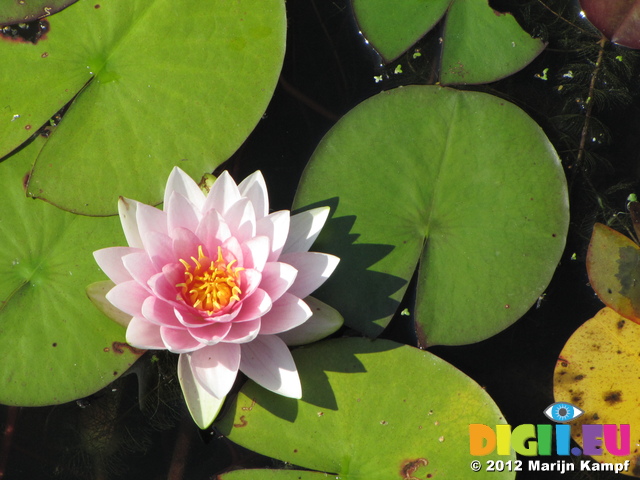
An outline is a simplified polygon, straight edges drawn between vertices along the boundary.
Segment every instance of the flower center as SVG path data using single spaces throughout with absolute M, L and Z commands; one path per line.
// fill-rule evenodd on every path
M 217 252 L 217 259 L 213 260 L 204 255 L 202 245 L 198 248 L 198 258 L 191 257 L 191 263 L 183 259 L 178 260 L 185 266 L 184 282 L 175 285 L 181 289 L 178 299 L 182 298 L 186 303 L 210 315 L 219 311 L 236 301 L 240 300 L 239 296 L 242 292 L 239 286 L 240 280 L 239 272 L 245 269 L 233 266 L 237 259 L 227 263 L 222 254 L 222 250 L 219 245 Z

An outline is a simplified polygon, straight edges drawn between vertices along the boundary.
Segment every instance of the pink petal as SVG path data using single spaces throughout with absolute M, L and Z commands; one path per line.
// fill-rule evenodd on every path
M 240 346 L 235 344 L 220 343 L 216 345 L 206 347 L 190 354 L 191 358 L 191 367 L 198 382 L 211 394 L 219 398 L 221 398 L 228 394 L 236 378 L 240 362 Z
M 339 258 L 328 254 L 312 252 L 295 252 L 281 255 L 280 261 L 291 265 L 298 270 L 298 274 L 294 283 L 290 288 L 288 292 L 301 298 L 305 298 L 323 284 L 335 269 L 339 261 Z
M 259 288 L 251 295 L 241 301 L 241 310 L 236 319 L 235 322 L 242 322 L 256 319 L 267 313 L 271 308 L 272 304 L 271 300 L 265 291 Z
M 296 214 L 291 217 L 291 223 L 288 237 L 285 245 L 283 249 L 283 253 L 298 252 L 307 252 L 319 234 L 327 219 L 330 212 L 330 207 L 319 207 Z
M 231 206 L 240 200 L 241 196 L 237 186 L 232 178 L 226 170 L 215 181 L 205 201 L 202 212 L 205 213 L 212 209 L 216 210 L 224 217 Z
M 261 271 L 264 267 L 270 252 L 270 242 L 268 237 L 262 236 L 255 237 L 241 244 L 244 259 L 243 260 L 242 266 L 246 268 L 252 268 Z
M 150 296 L 143 302 L 141 310 L 144 318 L 155 324 L 162 326 L 166 326 L 176 328 L 184 328 L 184 326 L 179 322 L 172 305 L 154 296 Z
M 153 264 L 157 270 L 162 269 L 164 265 L 175 263 L 179 260 L 174 256 L 173 245 L 173 241 L 169 236 L 151 231 L 143 235 L 142 238 L 147 252 Z
M 167 282 L 171 287 L 173 289 L 172 292 L 177 291 L 175 286 L 180 283 L 184 282 L 185 278 L 184 274 L 185 272 L 185 267 L 180 263 L 177 262 L 165 265 L 164 265 L 162 269 L 162 274 L 164 275 Z
M 160 335 L 160 327 L 151 323 L 143 318 L 137 317 L 133 317 L 126 330 L 126 339 L 127 343 L 136 348 L 149 349 L 166 349 Z
M 226 339 L 227 336 L 232 327 L 231 321 L 226 323 L 214 323 L 203 326 L 200 326 L 196 328 L 189 328 L 190 334 L 200 342 L 207 345 L 214 345 Z
M 131 277 L 143 286 L 146 286 L 149 279 L 158 272 L 158 269 L 154 266 L 146 252 L 138 250 L 134 253 L 127 255 L 122 258 L 122 263 L 127 270 Z
M 131 253 L 139 252 L 143 252 L 143 250 L 130 247 L 111 247 L 95 251 L 93 254 L 96 261 L 105 274 L 115 283 L 121 283 L 132 279 L 132 277 L 123 264 L 122 257 Z
M 163 272 L 157 274 L 151 277 L 147 283 L 153 294 L 170 303 L 176 301 L 178 296 L 178 287 L 175 286 L 177 282 L 173 283 L 168 280 L 172 276 L 171 271 L 179 268 L 175 265 L 170 265 L 163 268 Z
M 164 201 L 165 209 L 170 201 L 171 194 L 175 192 L 179 193 L 187 199 L 199 210 L 201 210 L 205 201 L 205 196 L 194 180 L 182 170 L 175 166 L 170 175 L 165 190 Z
M 241 286 L 241 298 L 247 297 L 253 294 L 257 288 L 261 285 L 262 279 L 263 278 L 262 273 L 256 270 L 252 269 L 245 269 L 240 272 Z
M 170 233 L 173 240 L 172 246 L 174 261 L 181 259 L 191 263 L 191 256 L 198 258 L 198 247 L 203 244 L 199 238 L 190 230 L 183 228 L 177 228 Z M 203 253 L 211 255 L 211 252 L 208 252 L 207 249 L 203 249 Z
M 272 335 L 261 335 L 251 342 L 241 344 L 241 353 L 240 370 L 257 383 L 271 391 L 292 398 L 301 398 L 302 394 L 300 381 L 294 361 L 286 344 L 279 337 Z
M 243 250 L 238 240 L 234 237 L 231 237 L 222 243 L 223 254 L 226 258 L 229 253 L 237 260 L 236 266 L 247 268 L 253 268 L 245 264 Z M 232 261 L 228 257 L 227 260 Z
M 137 207 L 140 202 L 122 197 L 119 197 L 118 206 L 119 215 L 123 229 L 127 242 L 130 247 L 143 248 L 143 244 L 140 236 L 136 217 Z
M 273 261 L 277 260 L 281 253 L 289 234 L 289 229 L 290 215 L 288 210 L 281 211 L 275 212 L 257 221 L 256 235 L 264 235 L 271 239 L 271 251 L 268 258 L 268 261 Z
M 304 300 L 311 310 L 313 314 L 308 320 L 299 326 L 278 335 L 288 346 L 308 344 L 322 339 L 334 333 L 343 325 L 344 321 L 340 313 L 328 305 L 312 297 L 306 297 Z
M 241 195 L 248 198 L 251 202 L 255 210 L 256 216 L 259 219 L 268 215 L 269 203 L 267 189 L 264 179 L 260 171 L 256 171 L 244 179 L 238 186 Z
M 199 341 L 191 336 L 188 330 L 183 328 L 174 328 L 162 326 L 160 328 L 160 332 L 165 348 L 174 353 L 185 353 L 194 351 L 203 348 L 203 344 Z
M 270 311 L 262 317 L 262 324 L 260 333 L 266 335 L 280 333 L 289 330 L 302 324 L 311 317 L 312 313 L 310 309 L 304 301 L 297 297 L 286 292 L 278 301 L 274 303 Z
M 149 292 L 135 281 L 131 280 L 123 283 L 118 284 L 106 294 L 106 299 L 119 309 L 132 316 L 142 316 L 141 308 L 144 301 L 149 295 Z
M 156 232 L 164 235 L 168 235 L 167 222 L 167 214 L 160 209 L 138 202 L 136 214 L 136 218 L 139 232 L 144 244 L 145 241 L 145 236 L 150 232 Z
M 211 250 L 216 248 L 231 237 L 231 233 L 229 228 L 222 216 L 215 210 L 211 210 L 206 213 L 195 231 L 197 237 L 201 239 L 204 245 L 208 246 Z
M 259 318 L 249 321 L 230 324 L 232 327 L 224 340 L 227 343 L 237 343 L 237 344 L 249 342 L 255 339 L 261 331 L 261 319 Z
M 256 235 L 256 216 L 252 205 L 248 198 L 242 198 L 230 207 L 224 218 L 225 218 L 230 229 L 232 235 L 237 238 L 240 243 L 244 242 L 252 238 Z
M 200 210 L 194 204 L 181 194 L 174 191 L 171 195 L 168 203 L 164 203 L 164 210 L 167 214 L 167 223 L 169 232 L 178 227 L 187 229 L 193 231 L 197 228 L 201 218 Z
M 259 287 L 267 292 L 273 302 L 281 297 L 283 293 L 287 291 L 294 282 L 297 275 L 297 271 L 295 268 L 288 264 L 280 262 L 268 262 L 262 272 L 262 280 Z
M 233 310 L 229 313 L 215 315 L 211 317 L 205 317 L 190 312 L 185 308 L 176 308 L 175 313 L 181 324 L 187 327 L 192 327 L 197 328 L 207 326 L 213 323 L 227 323 L 233 321 L 237 316 L 240 310 L 239 308 Z

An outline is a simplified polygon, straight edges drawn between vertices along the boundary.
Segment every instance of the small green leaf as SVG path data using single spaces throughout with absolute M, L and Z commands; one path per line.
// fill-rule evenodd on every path
M 301 400 L 285 398 L 249 382 L 243 387 L 237 399 L 217 427 L 233 441 L 256 452 L 306 468 L 334 474 L 343 480 L 385 480 L 397 478 L 469 478 L 469 464 L 474 458 L 469 455 L 469 423 L 492 425 L 505 423 L 501 413 L 487 393 L 467 376 L 431 353 L 385 340 L 372 341 L 360 338 L 344 338 L 322 342 L 295 350 L 293 354 L 301 379 L 303 396 Z M 513 472 L 482 472 L 472 474 L 474 478 L 514 478 Z M 490 453 L 485 460 L 499 458 Z M 505 461 L 514 458 L 498 457 Z M 317 473 L 309 478 L 319 478 Z
M 85 293 L 85 285 L 105 278 L 93 259 L 92 252 L 103 247 L 121 245 L 124 241 L 118 218 L 95 218 L 72 215 L 44 202 L 26 198 L 22 186 L 23 177 L 30 169 L 30 159 L 43 141 L 39 136 L 34 142 L 12 158 L 0 163 L 0 287 L 0 349 L 3 359 L 0 363 L 0 403 L 13 405 L 30 406 L 62 403 L 92 394 L 117 378 L 137 359 L 141 351 L 136 351 L 124 343 L 124 328 L 103 315 L 92 303 Z
M 364 35 L 385 59 L 388 64 L 395 59 L 414 44 L 442 18 L 452 0 L 405 0 L 398 2 L 391 0 L 352 0 L 354 12 Z
M 442 39 L 443 48 L 441 62 L 440 83 L 445 84 L 475 84 L 492 82 L 516 72 L 531 62 L 544 48 L 543 42 L 533 38 L 522 30 L 512 15 L 498 12 L 492 9 L 486 0 L 407 0 L 400 2 L 392 0 L 353 0 L 354 11 L 364 35 L 389 64 L 413 45 L 445 16 L 445 27 Z
M 330 279 L 314 295 L 335 307 L 344 316 L 346 324 L 370 336 L 378 335 L 393 316 L 418 265 L 419 269 L 415 309 L 409 306 L 428 345 L 473 343 L 495 334 L 519 319 L 535 302 L 548 285 L 564 247 L 568 223 L 567 189 L 564 174 L 555 151 L 540 128 L 523 111 L 508 102 L 486 94 L 423 86 L 412 86 L 385 92 L 361 103 L 349 113 L 325 136 L 309 162 L 300 183 L 294 206 L 331 205 L 333 214 L 318 239 L 316 249 L 338 255 L 342 260 Z
M 522 69 L 541 53 L 545 45 L 541 40 L 532 38 L 527 32 L 523 31 L 511 14 L 504 14 L 493 10 L 486 0 L 454 0 L 447 15 L 443 43 L 440 78 L 441 84 L 475 84 L 492 82 L 512 74 Z
M 603 303 L 627 319 L 640 323 L 640 283 L 636 280 L 640 278 L 640 247 L 627 237 L 604 225 L 597 223 L 594 227 L 587 255 L 587 269 L 591 286 Z
M 247 137 L 263 114 L 275 88 L 284 56 L 286 20 L 283 0 L 254 0 L 191 2 L 184 0 L 111 0 L 107 2 L 81 0 L 49 19 L 50 31 L 38 43 L 0 42 L 0 56 L 5 67 L 0 70 L 0 157 L 14 150 L 66 105 L 70 106 L 40 152 L 32 157 L 35 164 L 28 185 L 29 194 L 73 212 L 94 215 L 115 214 L 118 195 L 151 204 L 161 202 L 166 177 L 172 166 L 178 165 L 195 179 L 211 171 L 230 156 Z

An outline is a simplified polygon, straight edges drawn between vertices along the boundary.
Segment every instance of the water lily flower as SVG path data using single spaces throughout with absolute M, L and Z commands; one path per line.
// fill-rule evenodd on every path
M 115 285 L 106 295 L 107 301 L 131 317 L 126 330 L 127 343 L 145 349 L 165 349 L 179 354 L 179 377 L 190 409 L 208 396 L 221 401 L 230 390 L 239 370 L 264 387 L 285 396 L 301 399 L 301 383 L 288 346 L 317 340 L 338 329 L 343 319 L 330 307 L 308 296 L 329 278 L 339 260 L 336 256 L 308 251 L 328 217 L 329 208 L 316 208 L 292 216 L 287 210 L 270 213 L 266 184 L 260 172 L 256 172 L 237 185 L 227 172 L 220 174 L 207 196 L 186 173 L 176 167 L 171 173 L 165 190 L 163 210 L 129 199 L 120 198 L 119 212 L 128 247 L 105 248 L 94 253 L 95 260 Z

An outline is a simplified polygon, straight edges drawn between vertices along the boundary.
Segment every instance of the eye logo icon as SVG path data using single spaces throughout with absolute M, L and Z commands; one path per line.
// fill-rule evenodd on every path
M 555 422 L 562 423 L 569 422 L 581 416 L 585 412 L 577 407 L 565 402 L 557 402 L 552 404 L 544 410 L 544 414 L 551 420 Z

